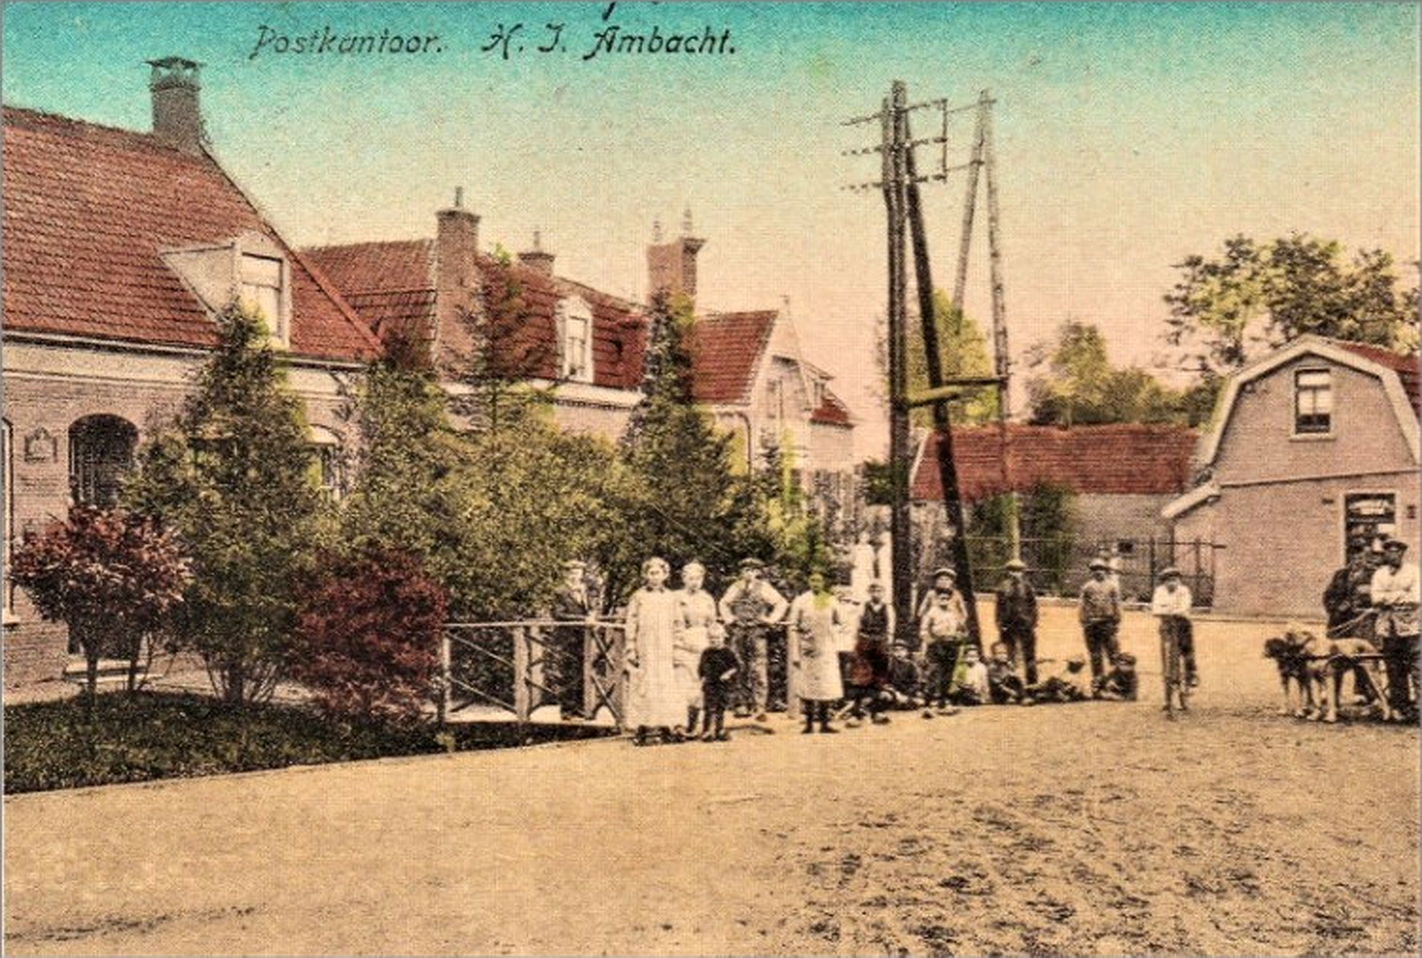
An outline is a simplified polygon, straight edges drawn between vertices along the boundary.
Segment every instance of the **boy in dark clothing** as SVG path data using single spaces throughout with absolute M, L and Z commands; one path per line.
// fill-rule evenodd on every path
M 871 720 L 876 724 L 882 724 L 890 720 L 881 714 L 886 704 L 890 667 L 889 639 L 892 633 L 893 611 L 884 601 L 884 587 L 876 582 L 869 585 L 869 598 L 861 611 L 856 642 L 847 675 L 848 697 L 852 703 L 851 726 L 862 721 L 864 701 L 868 701 Z
M 703 698 L 703 741 L 729 741 L 729 736 L 724 727 L 725 708 L 735 689 L 735 681 L 740 664 L 734 652 L 723 644 L 724 630 L 716 623 L 708 631 L 708 647 L 703 651 L 698 664 L 698 675 L 702 682 Z
M 1005 643 L 999 641 L 992 646 L 987 666 L 990 696 L 994 704 L 1017 704 L 1022 702 L 1025 697 L 1025 686 L 1021 678 L 1017 675 L 1009 649 Z
M 1136 658 L 1131 653 L 1121 652 L 1115 657 L 1112 668 L 1097 685 L 1093 692 L 1094 698 L 1116 701 L 1136 701 L 1138 694 L 1138 678 L 1135 670 Z

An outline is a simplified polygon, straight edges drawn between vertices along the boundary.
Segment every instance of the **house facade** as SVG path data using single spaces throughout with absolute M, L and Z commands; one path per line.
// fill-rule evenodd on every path
M 378 353 L 379 344 L 349 307 L 284 240 L 214 158 L 203 136 L 197 64 L 174 58 L 152 62 L 153 131 L 140 133 L 7 106 L 3 114 L 3 503 L 5 564 L 16 542 L 66 514 L 71 503 L 112 504 L 139 443 L 170 421 L 190 388 L 191 376 L 218 340 L 214 314 L 236 298 L 262 309 L 287 365 L 290 387 L 303 398 L 326 480 L 338 493 L 340 453 L 349 429 L 338 413 L 343 385 Z M 6 583 L 4 589 L 4 671 L 6 688 L 58 678 L 68 660 L 69 645 L 64 626 L 41 622 L 24 594 Z
M 304 250 L 383 342 L 396 335 L 410 335 L 428 344 L 442 377 L 453 393 L 470 370 L 491 369 L 504 377 L 551 389 L 555 421 L 563 429 L 616 439 L 622 434 L 640 397 L 642 356 L 646 341 L 646 316 L 642 306 L 555 274 L 555 256 L 535 237 L 532 247 L 507 264 L 479 251 L 478 215 L 464 208 L 458 190 L 453 207 L 437 212 L 434 238 L 326 246 Z
M 1184 547 L 1172 556 L 1169 544 L 1170 527 L 1160 510 L 1189 487 L 1197 433 L 1184 427 L 1160 424 L 1118 424 L 1067 428 L 1010 424 L 1003 430 L 995 426 L 955 427 L 951 437 L 960 497 L 969 509 L 1009 491 L 1025 496 L 1044 486 L 1069 494 L 1071 541 L 1064 543 L 1036 542 L 1032 528 L 1023 529 L 1022 555 L 1038 585 L 1073 595 L 1086 576 L 1089 559 L 1103 552 L 1118 558 L 1123 592 L 1131 600 L 1150 595 L 1151 570 L 1175 562 L 1188 566 L 1186 577 L 1203 582 L 1211 556 Z M 911 490 L 917 542 L 915 552 L 916 580 L 949 559 L 950 524 L 946 520 L 937 457 L 939 435 L 933 432 L 919 443 L 913 470 Z M 979 569 L 975 589 L 991 589 L 1002 569 L 996 567 Z M 1063 567 L 1066 574 L 1053 584 L 1046 581 L 1047 566 Z
M 1418 361 L 1375 347 L 1307 335 L 1242 369 L 1226 384 L 1211 430 L 1202 437 L 1195 464 L 1202 481 L 1162 510 L 1178 538 L 1201 536 L 1218 542 L 1216 609 L 1239 614 L 1321 617 L 1321 596 L 1333 572 L 1345 562 L 1346 542 L 1361 535 L 1376 544 L 1389 536 L 1408 542 L 1414 556 L 1418 547 L 1419 391 Z

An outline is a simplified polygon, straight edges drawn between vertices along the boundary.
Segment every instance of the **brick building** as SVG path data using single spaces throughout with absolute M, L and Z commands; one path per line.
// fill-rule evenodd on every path
M 952 434 L 960 495 L 969 507 L 1009 491 L 1028 496 L 1041 484 L 1070 493 L 1073 534 L 1066 565 L 1069 572 L 1061 591 L 1073 593 L 1085 575 L 1088 560 L 1102 550 L 1121 558 L 1123 591 L 1132 598 L 1149 590 L 1152 541 L 1167 539 L 1171 525 L 1161 517 L 1161 509 L 1189 486 L 1196 432 L 1176 425 L 1120 424 L 1066 428 L 1009 424 L 1005 438 L 996 426 L 955 428 Z M 911 493 L 919 542 L 917 579 L 947 557 L 945 541 L 950 531 L 943 514 L 942 489 L 937 463 L 937 433 L 921 441 L 914 464 Z M 982 569 L 975 588 L 990 589 L 1001 569 Z M 1023 559 L 1033 566 L 1032 530 L 1024 529 Z
M 507 377 L 552 388 L 555 420 L 562 428 L 616 438 L 621 435 L 640 396 L 642 357 L 646 335 L 646 314 L 639 305 L 554 274 L 555 255 L 543 249 L 537 235 L 531 248 L 506 265 L 479 251 L 478 215 L 463 208 L 459 191 L 453 207 L 437 212 L 434 238 L 333 245 L 305 251 L 383 341 L 398 333 L 414 335 L 428 343 L 447 382 L 486 362 Z M 490 288 L 501 296 L 505 290 L 516 290 L 514 304 L 495 323 L 484 292 L 487 281 L 502 280 Z M 493 329 L 487 347 L 476 348 L 473 331 Z
M 1321 617 L 1321 596 L 1333 572 L 1345 562 L 1346 543 L 1357 535 L 1374 541 L 1393 536 L 1410 543 L 1412 557 L 1418 552 L 1419 374 L 1417 357 L 1402 357 L 1376 347 L 1306 335 L 1239 371 L 1226 385 L 1211 430 L 1202 438 L 1195 465 L 1203 481 L 1165 507 L 1164 517 L 1173 522 L 1176 538 L 1203 537 L 1219 542 L 1215 608 L 1234 613 Z
M 337 412 L 339 385 L 375 355 L 380 345 L 335 291 L 284 240 L 214 158 L 203 137 L 197 64 L 172 58 L 152 63 L 153 131 L 145 134 L 7 106 L 3 113 L 3 435 L 5 559 L 18 536 L 40 530 L 75 502 L 111 503 L 138 444 L 177 411 L 193 373 L 217 338 L 212 316 L 236 296 L 262 308 L 288 364 L 290 386 L 306 401 L 313 441 L 326 455 L 328 482 L 338 483 L 336 447 L 347 440 Z M 6 687 L 58 677 L 68 659 L 64 627 L 40 622 L 23 594 L 7 584 L 4 589 L 4 662 Z

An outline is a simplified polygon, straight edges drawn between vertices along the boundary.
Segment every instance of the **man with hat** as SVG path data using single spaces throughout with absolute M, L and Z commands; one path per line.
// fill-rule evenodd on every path
M 1183 583 L 1181 573 L 1175 567 L 1167 567 L 1160 572 L 1161 583 L 1153 593 L 1151 611 L 1160 621 L 1160 634 L 1163 639 L 1172 629 L 1177 637 L 1186 672 L 1186 682 L 1189 687 L 1196 687 L 1199 682 L 1193 646 L 1192 624 L 1189 615 L 1193 600 L 1190 590 Z
M 1402 560 L 1408 544 L 1398 539 L 1388 539 L 1383 545 L 1383 564 L 1374 572 L 1370 587 L 1372 603 L 1377 612 L 1375 630 L 1380 641 L 1389 683 L 1389 704 L 1394 714 L 1404 721 L 1416 721 L 1416 712 L 1409 689 L 1409 683 L 1417 682 L 1419 627 L 1419 572 L 1417 566 Z
M 740 561 L 741 577 L 731 585 L 719 603 L 719 611 L 722 619 L 727 622 L 730 642 L 741 663 L 738 713 L 743 717 L 754 711 L 756 722 L 766 722 L 769 693 L 768 628 L 784 617 L 789 605 L 786 599 L 772 586 L 761 578 L 764 565 L 758 558 L 748 557 Z
M 1027 685 L 1035 684 L 1038 679 L 1035 652 L 1035 628 L 1038 618 L 1037 599 L 1034 589 L 1025 577 L 1026 564 L 1015 558 L 1005 564 L 1006 576 L 996 589 L 996 622 L 1001 642 L 1007 647 L 1014 669 L 1019 665 L 1019 648 Z
M 585 684 L 586 652 L 589 636 L 589 627 L 596 621 L 596 609 L 585 580 L 586 563 L 573 559 L 564 563 L 565 580 L 553 597 L 550 616 L 558 622 L 581 623 L 576 626 L 559 626 L 552 630 L 549 653 L 544 660 L 545 683 L 557 699 L 563 719 L 586 719 Z
M 1099 684 L 1105 673 L 1105 663 L 1113 660 L 1119 650 L 1117 634 L 1121 617 L 1119 589 L 1108 579 L 1109 563 L 1105 558 L 1098 557 L 1089 562 L 1090 576 L 1082 587 L 1079 603 L 1079 620 L 1082 625 L 1085 643 L 1090 660 L 1093 686 Z
M 1334 573 L 1323 595 L 1323 604 L 1327 617 L 1327 635 L 1334 638 L 1345 637 L 1358 638 L 1376 644 L 1371 597 L 1371 580 L 1378 563 L 1367 537 L 1359 535 L 1350 540 L 1348 562 Z M 1364 701 L 1371 701 L 1375 696 L 1364 666 L 1360 664 L 1354 667 L 1354 688 Z

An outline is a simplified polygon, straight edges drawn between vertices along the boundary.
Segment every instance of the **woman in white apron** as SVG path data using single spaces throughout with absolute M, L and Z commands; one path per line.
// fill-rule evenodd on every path
M 708 632 L 717 622 L 717 603 L 704 588 L 705 569 L 699 562 L 690 562 L 682 568 L 683 588 L 677 593 L 680 634 L 673 649 L 673 667 L 676 681 L 686 712 L 686 725 L 675 730 L 684 734 L 693 734 L 696 728 L 698 715 L 702 705 L 702 689 L 698 671 L 701 655 L 708 645 Z
M 829 713 L 832 704 L 843 697 L 838 650 L 838 630 L 842 622 L 838 600 L 827 588 L 824 575 L 815 571 L 808 578 L 809 589 L 794 600 L 789 612 L 792 669 L 796 670 L 795 688 L 804 705 L 805 726 L 802 731 L 807 734 L 813 732 L 816 720 L 822 733 L 833 733 L 839 731 L 829 724 Z
M 679 604 L 676 593 L 665 588 L 670 568 L 664 560 L 653 557 L 643 564 L 644 586 L 633 594 L 627 607 L 625 661 L 627 688 L 625 726 L 636 729 L 634 744 L 648 745 L 650 732 L 656 731 L 662 741 L 673 741 L 672 729 L 680 724 L 685 716 L 685 702 L 677 686 L 673 665 L 673 650 L 681 629 L 678 617 Z

